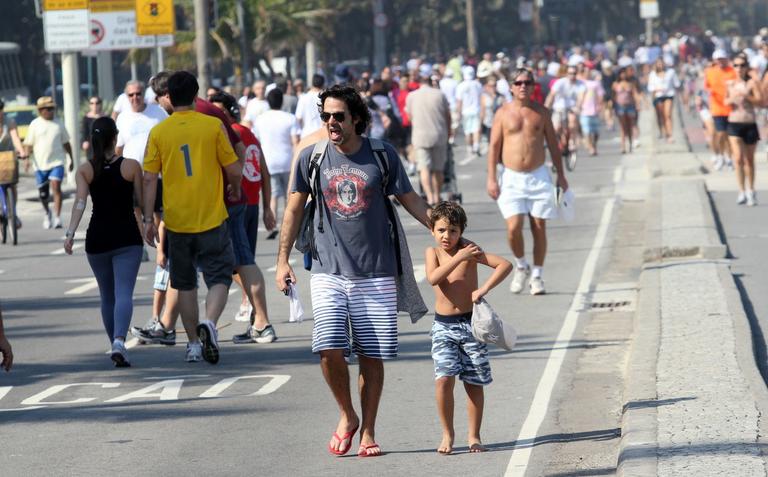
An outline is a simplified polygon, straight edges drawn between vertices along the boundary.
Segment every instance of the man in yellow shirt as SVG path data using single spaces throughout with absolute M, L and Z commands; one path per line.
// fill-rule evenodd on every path
M 152 216 L 154 206 L 158 173 L 163 173 L 163 187 L 164 222 L 168 233 L 171 286 L 179 291 L 179 309 L 190 340 L 187 349 L 187 361 L 198 361 L 200 355 L 211 364 L 218 362 L 219 356 L 215 323 L 225 306 L 232 277 L 234 257 L 231 243 L 225 222 L 227 213 L 224 205 L 222 167 L 227 176 L 229 198 L 237 200 L 241 193 L 242 168 L 220 120 L 195 111 L 195 99 L 199 88 L 196 78 L 188 72 L 178 71 L 168 78 L 168 91 L 175 113 L 151 129 L 144 160 L 144 220 L 146 241 L 154 247 L 157 234 Z M 202 270 L 208 290 L 206 301 L 206 320 L 200 321 L 197 299 L 197 267 Z M 192 339 L 196 334 L 200 340 Z

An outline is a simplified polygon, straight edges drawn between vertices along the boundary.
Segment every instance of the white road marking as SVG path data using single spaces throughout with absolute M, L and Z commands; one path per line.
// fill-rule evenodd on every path
M 268 272 L 276 272 L 276 265 L 275 265 L 265 270 Z M 295 259 L 289 259 L 289 265 L 293 265 L 297 262 L 296 261 Z
M 66 253 L 63 247 L 63 246 L 51 252 L 50 255 L 63 255 Z M 85 244 L 84 242 L 80 242 L 73 244 L 72 251 L 77 250 L 83 248 L 84 248 Z
M 469 154 L 468 156 L 463 159 L 456 162 L 457 166 L 464 166 L 474 161 L 477 156 L 473 154 Z
M 177 379 L 188 378 L 205 377 L 209 377 L 209 374 L 193 374 L 189 375 L 166 376 L 161 376 L 145 377 L 142 379 L 146 380 L 154 380 Z
M 270 380 L 266 383 L 257 391 L 246 396 L 261 396 L 269 394 L 275 391 L 290 380 L 291 375 L 250 375 L 228 378 L 226 378 L 215 384 L 201 394 L 199 398 L 213 398 L 217 397 L 238 380 L 246 379 L 269 378 Z
M 69 290 L 64 293 L 66 295 L 76 295 L 83 294 L 91 290 L 98 288 L 98 284 L 95 278 L 90 278 L 86 279 L 69 280 L 70 283 L 85 282 L 84 284 Z
M 426 279 L 426 275 L 425 264 L 419 264 L 413 266 L 414 277 L 416 282 L 419 283 Z
M 473 176 L 470 174 L 459 174 L 456 176 L 457 180 L 470 180 Z
M 573 336 L 580 311 L 583 310 L 592 284 L 598 259 L 606 238 L 616 198 L 610 198 L 605 204 L 599 226 L 592 246 L 584 266 L 578 287 L 552 350 L 550 354 L 533 398 L 531 406 L 516 441 L 517 442 L 505 472 L 505 477 L 524 476 L 527 468 L 538 431 L 546 415 L 552 392 L 567 352 L 569 343 Z
M 623 176 L 623 167 L 618 165 L 614 171 L 613 178 L 613 184 L 617 184 L 622 180 Z

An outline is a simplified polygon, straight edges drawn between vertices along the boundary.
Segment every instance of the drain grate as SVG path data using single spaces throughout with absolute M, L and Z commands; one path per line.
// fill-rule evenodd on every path
M 604 310 L 609 309 L 611 310 L 619 308 L 623 308 L 627 307 L 631 305 L 631 301 L 609 301 L 605 302 L 592 302 L 589 307 L 592 309 Z

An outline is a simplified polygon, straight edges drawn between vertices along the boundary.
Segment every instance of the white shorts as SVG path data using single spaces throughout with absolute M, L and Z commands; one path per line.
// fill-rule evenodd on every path
M 497 203 L 502 214 L 505 219 L 518 215 L 530 215 L 537 218 L 550 219 L 557 217 L 556 206 L 554 196 L 554 187 L 547 166 L 543 165 L 532 172 L 520 172 L 505 168 L 501 177 L 500 192 Z
M 465 134 L 470 134 L 475 133 L 480 131 L 480 127 L 481 125 L 480 121 L 479 114 L 462 114 L 462 118 L 461 120 L 462 124 L 462 128 Z

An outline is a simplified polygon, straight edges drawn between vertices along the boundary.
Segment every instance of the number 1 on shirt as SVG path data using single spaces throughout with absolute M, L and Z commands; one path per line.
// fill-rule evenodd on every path
M 192 176 L 192 168 L 190 155 L 189 146 L 188 144 L 185 144 L 179 148 L 183 152 L 184 156 L 185 165 L 186 173 L 187 176 Z

